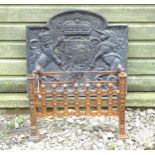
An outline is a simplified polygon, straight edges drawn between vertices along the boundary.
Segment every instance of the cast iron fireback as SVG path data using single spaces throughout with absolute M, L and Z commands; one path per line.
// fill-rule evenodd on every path
M 127 37 L 128 33 L 128 27 L 123 25 L 109 25 L 104 17 L 88 11 L 76 10 L 71 11 L 67 11 L 59 14 L 49 19 L 48 23 L 44 26 L 27 26 L 27 47 L 28 55 L 27 53 L 28 65 L 28 74 L 30 74 L 35 70 L 39 70 L 48 72 L 75 71 L 79 72 L 75 75 L 72 75 L 72 77 L 76 76 L 85 76 L 85 78 L 93 80 L 93 79 L 106 78 L 104 77 L 97 77 L 91 74 L 87 75 L 80 74 L 80 71 L 102 71 L 117 70 L 122 66 L 127 73 L 127 49 L 128 41 Z M 67 78 L 64 75 L 63 80 Z

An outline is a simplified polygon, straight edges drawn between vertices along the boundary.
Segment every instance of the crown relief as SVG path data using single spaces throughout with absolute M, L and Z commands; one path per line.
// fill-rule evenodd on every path
M 75 18 L 74 20 L 66 21 L 64 23 L 63 22 L 61 26 L 61 30 L 64 36 L 65 35 L 78 35 L 76 34 L 81 35 L 90 35 L 92 30 L 91 26 L 90 26 L 89 22 L 81 20 L 80 18 Z M 60 29 L 60 24 L 59 27 Z

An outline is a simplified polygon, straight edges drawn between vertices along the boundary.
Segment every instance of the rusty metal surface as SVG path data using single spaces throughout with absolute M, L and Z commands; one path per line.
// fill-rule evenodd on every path
M 112 80 L 106 81 L 83 81 L 83 83 L 78 84 L 76 79 L 72 81 L 50 82 L 45 82 L 41 80 L 43 76 L 58 76 L 56 75 L 63 76 L 65 72 L 60 74 L 59 72 L 51 72 L 46 73 L 46 72 L 35 73 L 28 77 L 29 85 L 29 90 L 31 106 L 31 122 L 32 134 L 36 135 L 37 131 L 37 117 L 54 116 L 119 116 L 119 138 L 126 138 L 125 127 L 125 107 L 126 85 L 126 81 L 127 75 L 125 72 L 121 72 L 113 71 L 107 72 L 101 71 L 103 72 L 95 72 L 96 74 L 103 75 L 105 74 L 118 76 L 119 81 L 113 81 Z

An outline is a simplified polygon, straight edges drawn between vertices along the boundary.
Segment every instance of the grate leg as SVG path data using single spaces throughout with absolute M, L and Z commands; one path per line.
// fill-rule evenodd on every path
M 125 126 L 125 105 L 120 105 L 120 109 L 118 110 L 120 110 L 119 119 L 119 129 L 118 138 L 121 139 L 127 139 L 128 138 L 126 133 Z
M 126 80 L 127 76 L 126 73 L 122 72 L 120 73 L 119 74 L 119 79 L 120 77 L 119 84 L 120 89 L 119 100 L 119 129 L 118 138 L 122 139 L 126 139 L 127 137 L 125 127 L 125 104 L 126 88 Z
M 30 133 L 31 131 L 30 135 L 29 140 L 35 142 L 39 141 L 40 138 L 39 133 L 37 127 L 37 122 L 36 109 L 34 105 L 31 105 L 31 122 Z

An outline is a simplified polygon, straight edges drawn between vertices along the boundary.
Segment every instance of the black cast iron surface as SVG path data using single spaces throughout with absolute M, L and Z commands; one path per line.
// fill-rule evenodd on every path
M 114 76 L 106 77 L 108 76 L 96 76 L 96 74 L 90 74 L 79 72 L 82 71 L 104 71 L 117 70 L 122 67 L 124 68 L 125 72 L 127 72 L 128 31 L 128 27 L 124 25 L 109 25 L 104 17 L 88 11 L 78 10 L 71 10 L 59 14 L 49 19 L 47 25 L 43 26 L 27 26 L 27 57 L 28 61 L 27 65 L 27 69 L 28 74 L 32 74 L 33 70 L 38 70 L 52 72 L 60 72 L 64 71 L 71 72 L 77 72 L 75 73 L 69 74 L 70 77 L 75 78 L 84 78 L 90 80 L 107 79 L 107 78 L 116 80 Z M 63 75 L 61 80 L 65 80 L 68 78 L 68 74 Z M 59 77 L 52 77 L 48 79 L 55 80 L 60 80 Z

